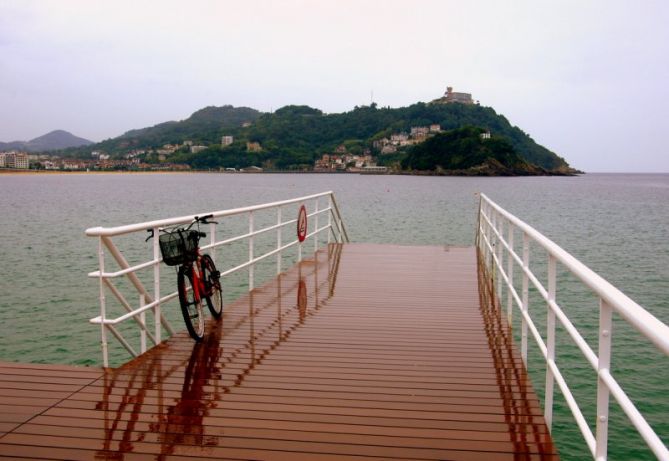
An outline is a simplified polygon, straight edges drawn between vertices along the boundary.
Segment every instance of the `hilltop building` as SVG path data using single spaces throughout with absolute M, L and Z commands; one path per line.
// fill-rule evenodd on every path
M 222 136 L 221 145 L 223 146 L 227 146 L 233 144 L 234 140 L 234 137 L 229 135 L 224 135 L 226 136 Z
M 448 86 L 446 92 L 443 97 L 442 97 L 431 102 L 433 103 L 440 104 L 460 103 L 469 105 L 474 103 L 471 93 L 454 92 L 452 87 Z

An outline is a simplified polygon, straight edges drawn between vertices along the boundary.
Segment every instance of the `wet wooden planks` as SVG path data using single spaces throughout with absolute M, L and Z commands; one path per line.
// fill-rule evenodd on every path
M 222 323 L 212 326 L 204 343 L 196 345 L 182 333 L 122 367 L 105 373 L 86 369 L 88 382 L 62 383 L 79 389 L 59 388 L 44 396 L 29 417 L 12 424 L 0 440 L 0 457 L 46 459 L 277 459 L 304 460 L 350 459 L 557 460 L 557 454 L 545 426 L 541 410 L 505 325 L 477 275 L 475 249 L 348 244 L 331 246 L 227 307 Z
M 87 368 L 55 365 L 24 364 L 0 362 L 0 437 L 11 431 L 39 414 L 52 407 L 102 376 L 104 370 L 97 368 Z

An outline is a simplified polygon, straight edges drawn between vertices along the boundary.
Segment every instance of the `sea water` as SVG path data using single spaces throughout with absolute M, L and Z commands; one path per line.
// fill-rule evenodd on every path
M 478 195 L 481 191 L 557 243 L 663 321 L 669 324 L 669 174 L 591 174 L 575 177 L 484 178 L 300 174 L 68 174 L 0 175 L 0 360 L 25 362 L 100 365 L 99 328 L 89 324 L 87 319 L 99 315 L 97 282 L 85 274 L 97 269 L 97 241 L 84 235 L 84 229 L 95 226 L 112 226 L 263 203 L 330 190 L 334 191 L 352 241 L 420 245 L 474 245 Z M 665 441 L 669 440 L 669 361 L 631 329 L 615 319 L 612 372 Z M 596 376 L 563 331 L 558 328 L 557 360 L 593 428 Z M 612 399 L 610 459 L 653 459 Z M 553 435 L 564 460 L 590 459 L 584 442 L 563 400 L 557 397 Z M 565 309 L 596 351 L 597 303 L 576 289 L 565 298 Z M 535 347 L 530 346 L 530 371 L 535 389 L 543 396 L 544 372 Z M 112 353 L 117 362 L 124 360 L 123 350 Z M 566 287 L 575 282 L 562 274 Z

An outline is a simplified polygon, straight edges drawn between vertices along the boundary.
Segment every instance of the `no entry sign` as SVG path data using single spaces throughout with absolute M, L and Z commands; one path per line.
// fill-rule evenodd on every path
M 303 242 L 305 240 L 307 233 L 307 214 L 306 209 L 304 205 L 302 205 L 299 210 L 298 214 L 297 223 L 297 235 L 299 242 Z

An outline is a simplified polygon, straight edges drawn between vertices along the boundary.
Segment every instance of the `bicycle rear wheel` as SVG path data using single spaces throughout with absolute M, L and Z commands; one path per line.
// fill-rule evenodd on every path
M 212 259 L 208 254 L 204 254 L 201 259 L 202 278 L 203 278 L 205 289 L 204 297 L 207 303 L 209 309 L 213 317 L 217 319 L 221 318 L 223 307 L 223 303 L 222 288 L 220 278 L 220 273 L 216 268 Z
M 192 267 L 186 266 L 180 266 L 178 273 L 178 291 L 181 308 L 184 320 L 188 331 L 191 337 L 198 342 L 202 340 L 204 336 L 205 324 L 205 319 L 202 305 L 202 301 L 197 299 L 193 282 Z

